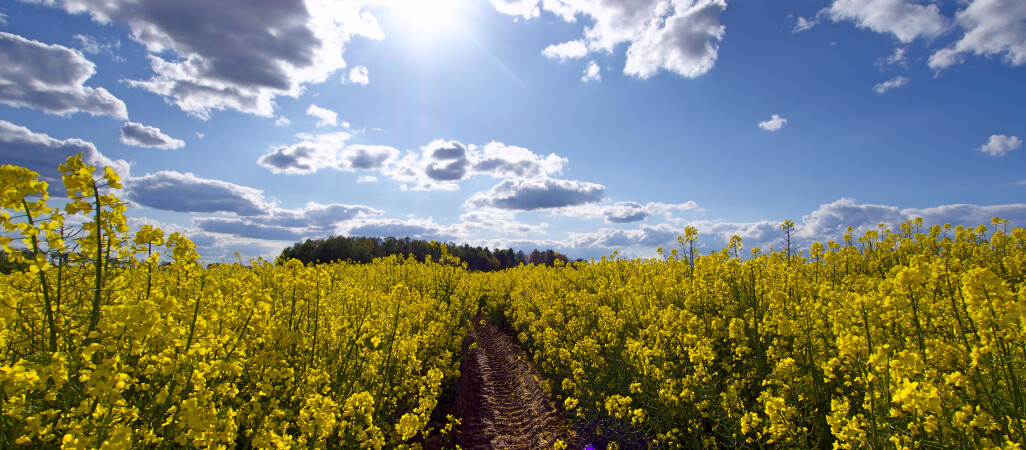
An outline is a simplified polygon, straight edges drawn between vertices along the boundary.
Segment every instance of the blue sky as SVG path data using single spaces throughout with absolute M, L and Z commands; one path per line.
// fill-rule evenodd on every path
M 842 0 L 824 1 L 630 0 L 313 0 L 207 1 L 43 0 L 0 4 L 0 163 L 24 165 L 52 179 L 59 161 L 80 151 L 94 164 L 111 165 L 124 175 L 133 225 L 154 224 L 192 236 L 206 260 L 226 259 L 236 250 L 247 256 L 272 256 L 296 240 L 334 235 L 398 235 L 516 249 L 554 248 L 574 257 L 592 257 L 620 250 L 629 255 L 652 256 L 657 246 L 671 247 L 687 225 L 696 226 L 707 249 L 721 248 L 733 233 L 742 236 L 746 247 L 780 245 L 779 223 L 794 219 L 803 243 L 839 238 L 846 226 L 867 229 L 920 216 L 930 224 L 978 225 L 997 215 L 1026 227 L 1026 106 L 1026 3 L 1019 0 Z

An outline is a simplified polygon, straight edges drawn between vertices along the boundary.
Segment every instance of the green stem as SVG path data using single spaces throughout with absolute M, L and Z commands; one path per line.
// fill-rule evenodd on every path
M 86 345 L 93 342 L 93 338 L 88 336 L 97 328 L 100 316 L 100 308 L 102 281 L 103 265 L 102 225 L 101 220 L 101 206 L 98 188 L 94 182 L 92 182 L 93 194 L 96 209 L 95 216 L 96 251 L 95 260 L 95 274 L 94 293 L 89 325 L 86 335 Z
M 45 316 L 49 330 L 49 336 L 48 349 L 51 354 L 57 352 L 57 328 L 55 323 L 47 278 L 44 270 L 40 269 L 37 273 L 40 280 L 42 292 L 44 300 Z M 26 212 L 27 219 L 31 228 L 35 229 L 30 209 L 25 199 L 23 197 L 22 204 Z M 39 255 L 40 251 L 36 234 L 34 233 L 30 236 L 34 254 Z

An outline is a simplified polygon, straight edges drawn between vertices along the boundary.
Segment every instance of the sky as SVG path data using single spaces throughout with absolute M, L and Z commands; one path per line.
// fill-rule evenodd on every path
M 702 248 L 715 251 L 737 233 L 746 248 L 781 246 L 783 220 L 794 220 L 799 243 L 839 239 L 849 225 L 861 231 L 920 217 L 928 224 L 978 225 L 998 216 L 1026 228 L 1026 3 L 1021 0 L 181 0 L 14 0 L 0 3 L 0 162 L 35 169 L 59 195 L 58 163 L 80 151 L 89 164 L 113 167 L 123 178 L 132 226 L 150 224 L 189 235 L 206 261 L 276 255 L 294 242 L 331 236 L 402 236 L 526 251 L 551 248 L 580 259 L 612 253 L 651 258 L 659 245 L 671 249 L 687 226 L 697 227 Z

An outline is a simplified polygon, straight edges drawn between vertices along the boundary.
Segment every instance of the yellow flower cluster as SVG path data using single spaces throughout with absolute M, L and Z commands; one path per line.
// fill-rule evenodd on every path
M 458 377 L 458 355 L 480 295 L 461 264 L 445 255 L 439 265 L 392 257 L 368 265 L 336 264 L 305 267 L 294 260 L 275 264 L 264 260 L 200 267 L 194 244 L 183 235 L 144 225 L 132 236 L 123 214 L 126 205 L 114 194 L 121 184 L 113 170 L 97 171 L 73 156 L 61 168 L 68 200 L 60 209 L 48 206 L 47 184 L 31 171 L 11 166 L 0 167 L 1 244 L 12 260 L 27 264 L 27 270 L 0 277 L 0 446 L 7 448 L 133 448 L 166 447 L 217 448 L 373 448 L 413 446 L 431 432 L 428 424 L 444 385 Z
M 851 229 L 841 242 L 816 243 L 806 253 L 791 246 L 792 222 L 783 224 L 786 248 L 740 257 L 741 239 L 735 236 L 726 249 L 701 256 L 694 251 L 696 233 L 689 229 L 679 241 L 681 247 L 652 260 L 627 260 L 614 256 L 589 263 L 552 267 L 524 267 L 490 276 L 487 288 L 496 315 L 508 320 L 573 419 L 582 424 L 601 424 L 623 445 L 671 447 L 997 448 L 1026 447 L 1026 229 L 1007 229 L 1007 223 L 996 218 L 992 225 L 971 229 L 944 225 L 924 229 L 921 219 L 903 224 L 898 232 L 881 226 L 856 239 Z
M 650 260 L 627 260 L 615 255 L 585 264 L 521 267 L 503 272 L 471 274 L 453 257 L 423 264 L 395 256 L 364 265 L 337 263 L 306 267 L 296 261 L 253 261 L 200 267 L 195 245 L 183 235 L 144 225 L 131 234 L 117 190 L 122 185 L 113 170 L 96 171 L 74 156 L 60 167 L 67 198 L 58 208 L 50 204 L 47 183 L 23 167 L 0 166 L 0 247 L 23 269 L 0 278 L 0 444 L 4 448 L 231 448 L 414 448 L 435 432 L 448 440 L 460 418 L 432 417 L 444 388 L 459 375 L 459 352 L 477 310 L 511 326 L 573 422 L 601 431 L 612 447 L 1022 448 L 1026 441 L 1026 232 L 996 218 L 990 227 L 923 226 L 920 220 L 902 224 L 899 231 L 879 228 L 800 251 L 792 244 L 793 222 L 783 223 L 784 248 L 742 256 L 742 239 L 734 236 L 725 250 L 698 255 L 696 229 L 687 228 L 679 247 Z

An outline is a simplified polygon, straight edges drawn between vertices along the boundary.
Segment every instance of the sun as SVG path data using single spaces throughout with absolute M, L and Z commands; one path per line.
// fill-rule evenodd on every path
M 386 0 L 385 5 L 389 8 L 391 16 L 408 32 L 424 37 L 431 37 L 451 33 L 459 28 L 461 20 L 467 6 L 465 0 Z

